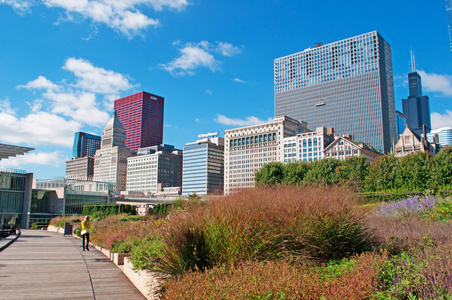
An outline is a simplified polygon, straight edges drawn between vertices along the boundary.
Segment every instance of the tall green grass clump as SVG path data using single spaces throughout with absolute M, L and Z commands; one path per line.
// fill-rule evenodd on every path
M 262 188 L 242 191 L 213 200 L 191 204 L 185 211 L 172 217 L 163 234 L 164 247 L 161 267 L 163 271 L 172 274 L 179 274 L 189 270 L 202 270 L 225 264 L 239 264 L 244 261 L 257 260 L 272 260 L 288 258 L 298 261 L 325 261 L 333 259 L 341 259 L 361 252 L 369 248 L 370 233 L 364 225 L 365 212 L 356 208 L 356 199 L 339 187 L 299 187 Z

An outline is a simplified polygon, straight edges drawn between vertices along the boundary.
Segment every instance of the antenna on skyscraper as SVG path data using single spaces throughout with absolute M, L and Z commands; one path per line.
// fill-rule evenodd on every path
M 416 68 L 415 57 L 414 51 L 411 47 L 410 49 L 411 59 L 411 73 L 412 73 L 416 72 Z

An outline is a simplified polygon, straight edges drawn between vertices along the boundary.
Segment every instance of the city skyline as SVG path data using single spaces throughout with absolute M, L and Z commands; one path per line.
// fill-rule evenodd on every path
M 379 32 L 391 46 L 392 53 L 396 110 L 402 111 L 401 99 L 408 96 L 407 75 L 410 71 L 410 47 L 416 51 L 417 70 L 422 78 L 424 93 L 429 96 L 432 115 L 432 129 L 452 125 L 452 70 L 446 12 L 444 1 L 431 2 L 402 0 L 395 3 L 384 0 L 378 6 L 350 0 L 339 3 L 280 3 L 276 1 L 264 1 L 257 7 L 251 3 L 238 2 L 162 1 L 129 1 L 127 5 L 119 6 L 120 1 L 111 2 L 116 8 L 110 11 L 101 0 L 91 0 L 70 7 L 53 0 L 31 1 L 0 1 L 0 41 L 7 46 L 1 50 L 0 61 L 2 65 L 0 87 L 0 143 L 33 147 L 37 149 L 26 155 L 0 162 L 0 167 L 22 169 L 35 173 L 34 177 L 40 179 L 64 176 L 65 161 L 70 159 L 74 133 L 80 131 L 100 135 L 113 111 L 113 100 L 141 91 L 149 91 L 165 98 L 164 129 L 163 143 L 171 144 L 180 149 L 200 133 L 219 131 L 222 137 L 225 130 L 267 121 L 274 116 L 273 60 L 312 47 L 318 42 L 326 44 L 375 30 Z M 404 16 L 423 20 L 423 22 L 405 22 Z

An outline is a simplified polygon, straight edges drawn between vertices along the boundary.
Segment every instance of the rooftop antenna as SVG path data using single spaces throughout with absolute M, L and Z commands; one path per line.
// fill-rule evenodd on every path
M 416 68 L 415 57 L 414 51 L 411 47 L 410 49 L 411 59 L 411 73 L 412 73 L 416 72 Z

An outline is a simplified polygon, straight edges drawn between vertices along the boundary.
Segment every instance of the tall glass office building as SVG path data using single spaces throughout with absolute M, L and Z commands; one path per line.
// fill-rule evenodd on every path
M 274 60 L 275 110 L 275 116 L 284 115 L 307 122 L 311 128 L 322 127 L 333 127 L 338 134 L 351 134 L 356 141 L 361 141 L 385 152 L 390 152 L 392 142 L 396 135 L 394 93 L 391 50 L 390 46 L 377 31 L 368 33 L 325 45 L 318 45 L 314 48 L 279 58 Z
M 445 0 L 446 10 L 447 21 L 448 27 L 449 40 L 451 56 L 452 54 L 452 0 Z
M 90 157 L 94 157 L 96 150 L 100 149 L 101 141 L 101 137 L 83 132 L 76 132 L 74 138 L 73 149 L 73 153 L 72 157 L 75 158 Z
M 218 136 L 218 131 L 216 134 L 208 136 L 193 143 L 189 143 L 184 147 L 183 168 L 182 193 L 185 195 L 196 193 L 199 195 L 213 194 L 215 193 L 222 194 L 224 185 L 224 139 Z

